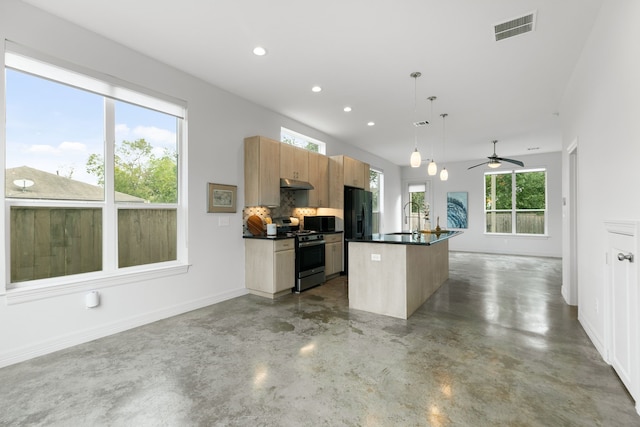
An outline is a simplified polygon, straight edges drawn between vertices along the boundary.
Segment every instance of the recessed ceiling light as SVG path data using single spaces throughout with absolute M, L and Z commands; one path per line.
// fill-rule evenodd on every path
M 345 112 L 350 112 L 352 111 L 352 107 L 348 106 L 345 106 L 343 110 Z
M 313 86 L 311 90 L 316 93 L 323 91 L 321 90 L 323 89 L 319 86 Z
M 366 124 L 369 126 L 374 126 L 375 124 L 375 122 L 371 121 Z
M 253 53 L 257 56 L 262 56 L 266 55 L 267 52 L 265 48 L 258 46 L 253 49 Z

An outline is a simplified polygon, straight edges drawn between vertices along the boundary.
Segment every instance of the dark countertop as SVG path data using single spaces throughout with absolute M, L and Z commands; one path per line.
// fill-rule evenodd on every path
M 401 244 L 408 245 L 423 245 L 428 246 L 448 239 L 457 235 L 462 234 L 462 231 L 443 231 L 439 233 L 434 232 L 428 233 L 421 233 L 419 240 L 410 233 L 374 234 L 370 237 L 355 239 L 347 239 L 347 242 L 352 243 L 362 242 L 367 243 Z
M 248 239 L 254 239 L 275 240 L 279 240 L 292 239 L 295 237 L 291 236 L 285 236 L 279 235 L 281 236 L 276 236 L 256 235 L 258 236 L 250 235 L 243 235 L 243 238 Z

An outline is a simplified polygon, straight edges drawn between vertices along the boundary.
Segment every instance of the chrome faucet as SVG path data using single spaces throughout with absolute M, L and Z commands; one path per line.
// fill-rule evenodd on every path
M 420 206 L 416 203 L 412 201 L 410 201 L 405 204 L 403 208 L 403 212 L 405 217 L 405 224 L 408 224 L 408 217 L 406 211 L 406 207 L 410 205 L 417 208 L 418 216 L 418 220 L 416 229 L 412 232 L 412 235 L 416 236 L 416 234 L 419 239 L 420 235 Z

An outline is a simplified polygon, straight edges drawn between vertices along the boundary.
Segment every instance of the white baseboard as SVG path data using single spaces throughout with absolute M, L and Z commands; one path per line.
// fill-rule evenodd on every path
M 77 345 L 91 341 L 170 317 L 208 306 L 247 294 L 247 289 L 240 289 L 172 306 L 159 310 L 123 319 L 91 329 L 60 336 L 54 339 L 44 341 L 0 354 L 0 368 L 24 361 Z
M 608 364 L 610 364 L 609 362 L 608 355 L 606 349 L 602 340 L 595 331 L 588 320 L 580 314 L 580 311 L 578 311 L 578 320 L 581 325 L 596 349 L 600 354 L 604 361 Z

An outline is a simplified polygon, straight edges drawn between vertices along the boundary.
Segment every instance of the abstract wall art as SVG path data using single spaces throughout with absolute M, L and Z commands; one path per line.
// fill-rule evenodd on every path
M 447 192 L 447 228 L 468 228 L 468 192 Z

